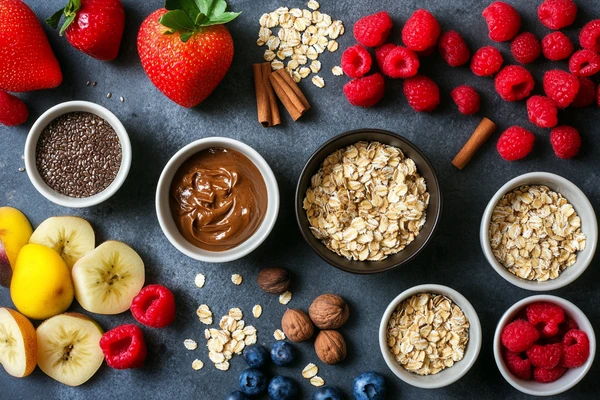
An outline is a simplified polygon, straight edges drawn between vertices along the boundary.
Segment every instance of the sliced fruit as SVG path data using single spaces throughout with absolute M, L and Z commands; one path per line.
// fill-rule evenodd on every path
M 0 285 L 8 287 L 10 283 L 17 256 L 21 248 L 28 242 L 32 232 L 32 227 L 25 215 L 20 211 L 11 207 L 0 207 Z
M 32 373 L 35 368 L 37 360 L 37 342 L 35 329 L 30 321 L 24 316 L 16 311 L 6 308 L 0 308 L 0 362 L 8 374 L 20 378 L 27 376 Z
M 95 248 L 95 234 L 89 222 L 82 218 L 69 216 L 63 216 L 61 217 L 52 217 L 47 219 L 38 226 L 29 239 L 29 243 L 37 243 L 51 248 L 57 252 L 65 261 L 71 269 L 76 261 Z
M 37 339 L 38 349 L 37 364 L 44 373 L 61 383 L 71 386 L 78 386 L 89 380 L 101 366 L 104 358 L 99 342 L 103 334 L 102 328 L 92 319 L 82 314 L 76 313 L 65 313 L 51 318 L 43 322 L 37 329 Z
M 138 254 L 130 247 L 122 242 L 114 241 L 107 241 L 83 257 L 73 266 L 72 275 L 75 288 L 75 296 L 82 307 L 88 311 L 100 314 L 117 314 L 129 310 L 133 299 L 140 291 L 144 284 L 145 278 L 144 263 Z

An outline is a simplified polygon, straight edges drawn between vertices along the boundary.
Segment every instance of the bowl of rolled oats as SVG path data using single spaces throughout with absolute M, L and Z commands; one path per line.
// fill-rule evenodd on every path
M 318 255 L 333 266 L 350 273 L 367 274 L 383 272 L 401 266 L 416 257 L 430 241 L 440 219 L 442 206 L 442 196 L 435 170 L 424 154 L 413 144 L 401 136 L 388 131 L 373 129 L 362 129 L 341 134 L 325 143 L 310 157 L 301 174 L 296 191 L 296 217 L 303 237 Z
M 590 264 L 594 256 L 597 244 L 598 228 L 594 209 L 585 194 L 574 184 L 566 179 L 554 174 L 542 172 L 535 172 L 522 175 L 508 182 L 493 196 L 484 213 L 480 228 L 480 240 L 483 251 L 489 263 L 504 279 L 521 288 L 534 291 L 543 291 L 554 290 L 565 286 L 576 280 Z
M 388 306 L 381 320 L 379 331 L 379 340 L 381 352 L 388 366 L 397 377 L 412 386 L 428 389 L 440 388 L 454 383 L 467 373 L 476 361 L 481 348 L 482 336 L 480 323 L 476 311 L 467 299 L 455 290 L 445 286 L 429 284 L 408 289 L 395 298 Z

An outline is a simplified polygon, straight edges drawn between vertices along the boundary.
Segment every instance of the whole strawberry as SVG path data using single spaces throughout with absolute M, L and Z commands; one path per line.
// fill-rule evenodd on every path
M 236 18 L 240 13 L 226 12 L 227 3 L 223 0 L 197 0 L 193 1 L 171 0 L 166 3 L 167 9 L 160 9 L 152 13 L 141 25 L 137 41 L 138 50 L 143 68 L 154 85 L 169 98 L 183 107 L 194 107 L 208 97 L 225 76 L 230 67 L 233 58 L 234 48 L 232 37 L 224 24 Z
M 0 89 L 13 92 L 21 92 L 51 88 L 58 86 L 62 81 L 62 75 L 60 67 L 53 53 L 46 36 L 37 18 L 31 9 L 20 0 L 0 0 L 0 52 Z
M 120 0 L 69 0 L 66 6 L 45 21 L 56 30 L 63 15 L 65 16 L 65 21 L 60 30 L 60 35 L 66 34 L 67 39 L 73 47 L 99 60 L 107 61 L 115 59 L 118 54 L 125 23 L 125 12 Z

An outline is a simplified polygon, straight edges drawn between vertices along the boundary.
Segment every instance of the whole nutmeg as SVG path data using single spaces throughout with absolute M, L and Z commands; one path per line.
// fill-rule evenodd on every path
M 297 309 L 288 309 L 284 314 L 282 318 L 282 328 L 287 338 L 294 342 L 303 342 L 309 340 L 314 335 L 314 325 L 308 316 L 304 311 Z
M 275 267 L 271 268 L 265 268 L 260 271 L 257 278 L 257 282 L 260 288 L 265 292 L 278 295 L 286 292 L 289 288 L 291 282 L 291 278 L 289 272 L 282 268 Z
M 347 320 L 349 316 L 349 307 L 343 298 L 337 295 L 331 294 L 323 294 L 314 300 L 309 309 L 310 318 L 319 329 L 339 329 Z
M 346 344 L 344 338 L 338 331 L 332 330 L 324 330 L 318 333 L 314 346 L 316 353 L 320 360 L 327 364 L 332 365 L 336 364 L 344 360 L 346 356 Z

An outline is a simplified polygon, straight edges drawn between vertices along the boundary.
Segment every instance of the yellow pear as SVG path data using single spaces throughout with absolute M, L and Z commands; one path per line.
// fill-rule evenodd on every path
M 0 285 L 8 287 L 10 283 L 12 272 L 14 268 L 19 250 L 28 242 L 32 234 L 32 227 L 25 215 L 17 209 L 10 207 L 0 207 Z

